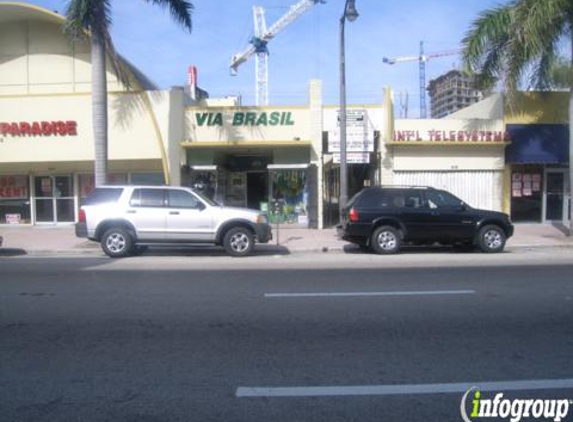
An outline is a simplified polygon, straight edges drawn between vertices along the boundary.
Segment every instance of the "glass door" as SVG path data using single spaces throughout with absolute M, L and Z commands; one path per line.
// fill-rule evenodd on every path
M 567 176 L 565 170 L 547 170 L 546 174 L 545 189 L 545 221 L 556 221 L 563 222 L 568 220 L 569 205 L 568 184 Z
M 73 177 L 70 175 L 59 175 L 57 176 L 36 176 L 34 184 L 36 212 L 36 222 L 41 223 L 61 223 L 74 222 L 74 200 Z

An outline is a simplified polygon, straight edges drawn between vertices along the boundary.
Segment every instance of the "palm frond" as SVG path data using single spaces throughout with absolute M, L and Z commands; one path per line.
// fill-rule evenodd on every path
M 479 68 L 484 61 L 484 56 L 488 55 L 494 48 L 498 48 L 503 46 L 509 37 L 509 29 L 511 25 L 511 5 L 507 5 L 484 11 L 479 16 L 473 23 L 472 26 L 462 41 L 463 46 L 463 59 L 466 69 L 474 71 Z
M 192 29 L 192 15 L 193 7 L 192 3 L 187 0 L 144 0 L 155 5 L 158 5 L 164 8 L 168 8 L 173 19 L 185 28 L 191 31 Z

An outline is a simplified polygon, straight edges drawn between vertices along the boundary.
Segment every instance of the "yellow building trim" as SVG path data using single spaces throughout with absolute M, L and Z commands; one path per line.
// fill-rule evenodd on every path
M 505 165 L 503 174 L 502 189 L 502 211 L 510 216 L 511 210 L 511 165 Z
M 139 89 L 136 91 L 142 99 L 145 108 L 149 116 L 158 146 L 160 152 L 165 184 L 170 185 L 169 165 L 162 134 L 157 121 L 153 107 L 146 91 L 143 90 L 138 80 L 133 75 L 129 75 L 132 79 L 131 83 Z
M 294 147 L 301 146 L 308 147 L 312 146 L 312 142 L 307 140 L 301 141 L 271 141 L 267 140 L 263 141 L 246 141 L 243 140 L 239 141 L 181 141 L 180 145 L 184 148 L 218 147 L 263 147 L 270 148 L 280 146 L 285 146 Z
M 55 18 L 63 22 L 67 19 L 63 16 L 50 10 L 36 5 L 20 2 L 12 2 L 6 1 L 8 2 L 1 2 L 0 7 L 9 6 L 15 6 L 34 11 L 39 12 L 46 15 L 52 18 Z

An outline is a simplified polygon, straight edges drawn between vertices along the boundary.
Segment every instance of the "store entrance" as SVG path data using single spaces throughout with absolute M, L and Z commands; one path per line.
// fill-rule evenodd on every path
M 259 210 L 263 208 L 262 203 L 268 203 L 268 198 L 269 194 L 268 187 L 268 173 L 264 172 L 247 172 L 247 207 L 253 209 Z
M 34 178 L 35 206 L 35 221 L 38 223 L 69 223 L 74 222 L 74 200 L 73 177 L 70 175 L 59 175 L 57 176 L 37 176 Z
M 568 195 L 569 189 L 568 184 L 567 175 L 565 170 L 548 170 L 546 172 L 545 184 L 545 221 L 554 222 L 562 222 L 569 219 L 569 204 Z

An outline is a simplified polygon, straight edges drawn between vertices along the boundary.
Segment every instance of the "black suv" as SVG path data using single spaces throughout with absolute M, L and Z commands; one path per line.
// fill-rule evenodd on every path
M 364 189 L 354 196 L 348 203 L 343 216 L 342 224 L 339 228 L 339 236 L 343 239 L 356 244 L 365 249 L 371 249 L 380 254 L 391 254 L 399 251 L 403 243 L 420 244 L 435 244 L 458 245 L 470 248 L 477 246 L 481 251 L 489 253 L 501 252 L 504 248 L 506 239 L 513 235 L 513 226 L 508 216 L 500 212 L 474 209 L 449 192 L 428 187 L 386 187 L 378 186 Z

